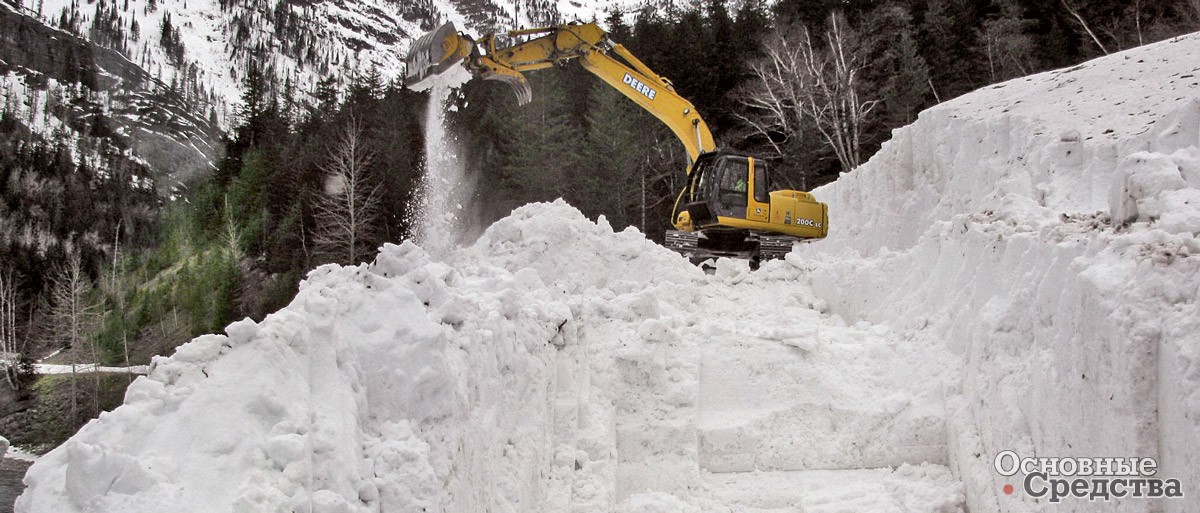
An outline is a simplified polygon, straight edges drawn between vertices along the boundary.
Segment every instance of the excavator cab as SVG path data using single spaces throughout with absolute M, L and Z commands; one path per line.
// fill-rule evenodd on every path
M 754 265 L 765 259 L 782 258 L 795 243 L 824 237 L 827 232 L 827 208 L 806 192 L 788 190 L 770 191 L 771 180 L 766 161 L 751 155 L 724 151 L 702 153 L 690 169 L 687 181 L 677 200 L 673 217 L 676 230 L 667 231 L 666 240 L 667 246 L 698 261 L 718 257 L 746 258 Z
M 741 154 L 711 152 L 702 155 L 692 167 L 682 203 L 690 214 L 692 224 L 698 227 L 715 223 L 718 217 L 747 218 L 750 204 L 767 202 L 767 185 L 769 181 L 765 164 L 762 160 Z

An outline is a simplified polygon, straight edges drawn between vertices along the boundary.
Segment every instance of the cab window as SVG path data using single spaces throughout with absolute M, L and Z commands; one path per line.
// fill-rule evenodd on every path
M 746 158 L 728 157 L 721 161 L 720 180 L 720 196 L 721 202 L 728 205 L 732 204 L 745 205 L 748 182 L 748 162 Z

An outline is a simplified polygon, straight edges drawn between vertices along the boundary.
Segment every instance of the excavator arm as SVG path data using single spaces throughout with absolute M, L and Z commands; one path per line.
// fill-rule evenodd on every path
M 535 36 L 526 41 L 502 48 L 496 48 L 496 35 L 490 34 L 475 41 L 455 31 L 450 22 L 416 42 L 407 59 L 406 84 L 418 88 L 431 77 L 460 62 L 475 75 L 484 79 L 504 82 L 512 86 L 519 103 L 524 104 L 531 100 L 533 94 L 523 72 L 548 68 L 575 59 L 587 70 L 633 101 L 668 126 L 684 145 L 690 161 L 695 162 L 701 154 L 716 150 L 715 142 L 707 125 L 691 103 L 676 92 L 670 81 L 654 72 L 622 46 L 609 40 L 606 33 L 594 23 L 560 25 L 552 27 L 507 32 L 511 38 Z

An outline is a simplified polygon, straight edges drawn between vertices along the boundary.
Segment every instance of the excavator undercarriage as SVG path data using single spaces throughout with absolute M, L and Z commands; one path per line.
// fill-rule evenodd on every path
M 741 230 L 713 230 L 686 232 L 679 230 L 667 230 L 665 238 L 665 246 L 688 258 L 694 263 L 698 264 L 710 259 L 723 258 L 735 258 L 749 260 L 753 267 L 764 261 L 784 258 L 793 248 L 794 244 L 811 240 L 792 236 L 771 234 Z

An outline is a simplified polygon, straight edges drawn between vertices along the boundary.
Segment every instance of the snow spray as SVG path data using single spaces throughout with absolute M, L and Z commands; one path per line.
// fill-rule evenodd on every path
M 472 78 L 468 70 L 456 65 L 452 71 L 428 78 L 430 95 L 426 111 L 425 136 L 425 167 L 421 182 L 418 186 L 416 208 L 409 213 L 410 226 L 414 227 L 413 238 L 430 254 L 441 258 L 462 242 L 467 211 L 464 206 L 472 195 L 475 183 L 474 177 L 468 174 L 460 158 L 458 140 L 449 132 L 446 121 L 447 106 L 454 88 Z

